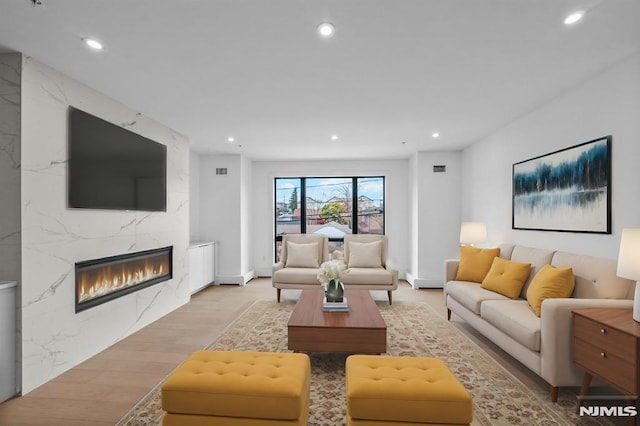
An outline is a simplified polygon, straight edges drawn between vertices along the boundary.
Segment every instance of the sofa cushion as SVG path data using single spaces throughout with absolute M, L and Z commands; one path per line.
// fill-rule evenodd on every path
M 526 300 L 487 300 L 481 304 L 481 317 L 489 323 L 526 347 L 534 351 L 540 351 L 540 339 L 541 321 L 530 308 Z
M 527 291 L 527 301 L 537 316 L 539 317 L 541 313 L 541 307 L 543 300 L 550 298 L 566 298 L 570 297 L 575 285 L 575 278 L 571 267 L 561 268 L 557 268 L 551 265 L 545 265 L 535 275 Z
M 292 267 L 280 269 L 274 272 L 273 277 L 274 282 L 289 284 L 316 284 L 320 287 L 320 283 L 317 277 L 319 270 L 318 268 L 301 268 Z
M 500 255 L 500 248 L 486 249 L 482 249 L 470 246 L 460 246 L 460 260 L 455 281 L 467 281 L 481 283 L 488 272 L 492 264 L 494 258 Z
M 612 298 L 619 299 L 630 298 L 633 293 L 631 289 L 635 287 L 634 281 L 621 278 L 616 275 L 617 267 L 617 262 L 614 260 L 564 252 L 559 251 L 554 254 L 551 264 L 557 267 L 572 267 L 575 278 L 575 287 L 572 296 L 576 298 L 592 298 L 599 299 Z
M 365 285 L 369 284 L 376 285 L 389 285 L 393 284 L 393 273 L 381 267 L 379 268 L 350 268 L 348 273 L 343 276 L 340 280 L 346 285 L 354 285 L 361 284 Z
M 382 240 L 364 243 L 362 242 L 348 242 L 350 253 L 348 264 L 348 268 L 378 268 L 382 267 Z
M 287 256 L 285 266 L 288 268 L 292 267 L 301 268 L 319 268 L 318 251 L 318 242 L 308 243 L 296 243 L 288 241 L 287 244 Z
M 482 288 L 478 283 L 461 281 L 451 281 L 446 284 L 446 293 L 466 308 L 478 315 L 480 315 L 482 302 L 488 300 L 512 300 L 498 293 L 488 290 Z
M 551 250 L 527 247 L 516 245 L 513 249 L 510 260 L 518 262 L 531 263 L 531 270 L 529 276 L 524 285 L 520 294 L 520 298 L 526 298 L 526 293 L 531 281 L 540 268 L 547 264 L 550 264 L 555 251 Z
M 487 275 L 482 282 L 481 287 L 504 295 L 512 299 L 518 298 L 525 281 L 529 275 L 531 265 L 527 263 L 516 262 L 507 260 L 497 256 L 493 261 L 492 265 Z

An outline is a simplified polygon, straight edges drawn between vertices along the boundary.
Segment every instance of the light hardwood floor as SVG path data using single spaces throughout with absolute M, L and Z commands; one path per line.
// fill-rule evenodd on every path
M 202 348 L 215 339 L 226 326 L 256 300 L 275 300 L 276 293 L 269 278 L 259 278 L 251 281 L 245 286 L 212 286 L 194 295 L 190 302 L 22 397 L 14 398 L 0 405 L 0 425 L 63 425 L 67 426 L 86 425 L 113 425 L 125 415 L 130 409 L 194 351 Z M 490 342 L 485 339 L 454 315 L 451 322 L 496 359 L 513 374 L 529 386 L 547 390 L 548 385 Z M 402 282 L 393 297 L 394 302 L 405 300 L 425 301 L 435 308 L 437 312 L 446 317 L 442 290 L 434 289 L 414 290 L 407 282 Z M 283 290 L 282 299 L 296 299 L 300 292 L 295 290 Z M 386 299 L 386 292 L 372 292 L 376 300 L 383 304 Z

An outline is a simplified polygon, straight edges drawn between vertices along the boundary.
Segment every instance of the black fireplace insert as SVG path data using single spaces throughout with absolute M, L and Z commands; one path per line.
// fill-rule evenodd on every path
M 172 276 L 172 254 L 173 246 L 161 248 L 78 262 L 75 265 L 76 299 L 75 307 L 76 313 L 164 281 L 170 280 Z

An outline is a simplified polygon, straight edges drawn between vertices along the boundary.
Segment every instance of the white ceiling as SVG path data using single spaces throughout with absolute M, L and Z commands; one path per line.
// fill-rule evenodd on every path
M 155 0 L 46 0 L 43 7 L 33 7 L 30 0 L 0 0 L 0 51 L 20 51 L 39 60 L 190 137 L 193 150 L 203 153 L 242 153 L 253 159 L 348 159 L 407 158 L 416 151 L 459 149 L 476 141 L 640 50 L 640 0 Z M 583 21 L 571 28 L 561 24 L 567 12 L 583 8 L 590 9 Z M 334 39 L 320 40 L 314 30 L 321 21 L 331 21 L 337 29 Z M 90 35 L 104 42 L 106 50 L 96 54 L 79 41 Z M 434 130 L 443 135 L 437 141 L 430 138 Z M 227 143 L 228 135 L 236 138 L 236 144 Z M 331 134 L 339 134 L 340 140 L 331 142 Z

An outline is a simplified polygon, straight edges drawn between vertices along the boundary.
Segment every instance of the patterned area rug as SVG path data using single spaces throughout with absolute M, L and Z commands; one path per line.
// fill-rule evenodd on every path
M 563 389 L 556 404 L 549 401 L 549 393 L 529 389 L 494 360 L 461 332 L 441 317 L 428 304 L 397 301 L 393 306 L 380 302 L 379 307 L 387 325 L 388 355 L 401 356 L 423 356 L 441 358 L 471 393 L 474 401 L 474 425 L 590 425 L 611 424 L 602 418 L 580 418 L 576 413 L 576 395 Z M 223 350 L 287 352 L 287 323 L 294 307 L 293 302 L 258 301 L 249 308 L 224 331 L 207 349 Z M 344 366 L 346 355 L 311 353 L 310 357 L 312 370 L 309 425 L 326 426 L 345 425 L 345 413 Z M 118 426 L 160 425 L 162 414 L 159 384 L 119 422 Z

